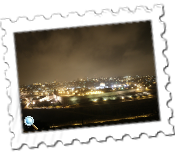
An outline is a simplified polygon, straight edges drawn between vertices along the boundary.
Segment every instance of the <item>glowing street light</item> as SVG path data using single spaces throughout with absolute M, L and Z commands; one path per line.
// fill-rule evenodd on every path
M 107 101 L 107 98 L 104 98 L 103 101 Z
M 93 102 L 97 102 L 97 99 L 94 99 Z

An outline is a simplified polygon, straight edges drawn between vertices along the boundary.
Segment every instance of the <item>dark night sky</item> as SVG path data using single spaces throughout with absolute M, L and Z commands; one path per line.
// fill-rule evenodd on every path
M 59 81 L 70 81 L 78 78 L 100 76 L 107 77 L 113 76 L 140 75 L 155 75 L 153 49 L 151 27 L 151 21 L 145 21 L 145 22 L 110 25 L 97 26 L 73 28 L 42 31 L 36 31 L 20 33 L 15 33 L 15 41 L 19 80 L 19 84 L 30 84 L 36 82 L 42 82 L 58 80 Z

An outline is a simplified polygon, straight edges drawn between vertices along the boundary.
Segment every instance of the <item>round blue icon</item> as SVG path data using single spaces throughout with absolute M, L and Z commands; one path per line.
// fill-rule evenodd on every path
M 34 121 L 33 117 L 29 116 L 26 116 L 28 117 L 25 117 L 24 122 L 27 126 L 29 126 L 33 125 Z

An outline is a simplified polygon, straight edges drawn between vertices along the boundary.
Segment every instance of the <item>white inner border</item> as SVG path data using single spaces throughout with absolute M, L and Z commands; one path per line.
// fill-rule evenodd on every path
M 87 142 L 91 137 L 95 137 L 97 141 L 104 140 L 109 136 L 111 136 L 115 139 L 121 139 L 124 135 L 129 134 L 132 138 L 139 137 L 140 133 L 145 133 L 149 136 L 155 136 L 157 132 L 161 131 L 167 134 L 173 134 L 173 127 L 169 124 L 168 120 L 171 115 L 171 110 L 167 106 L 167 102 L 169 99 L 169 93 L 165 90 L 165 86 L 168 82 L 168 78 L 163 71 L 163 69 L 166 65 L 166 60 L 162 53 L 163 49 L 165 48 L 165 44 L 164 40 L 160 36 L 164 29 L 163 25 L 158 18 L 162 15 L 162 6 L 155 6 L 152 10 L 148 10 L 142 7 L 138 7 L 134 13 L 127 10 L 128 9 L 123 9 L 118 13 L 113 13 L 109 11 L 103 11 L 103 13 L 98 15 L 93 12 L 87 12 L 84 16 L 80 17 L 76 13 L 72 14 L 65 18 L 64 18 L 59 15 L 53 15 L 51 19 L 47 20 L 42 17 L 37 17 L 32 21 L 30 21 L 25 18 L 21 18 L 16 22 L 12 22 L 8 19 L 2 21 L 2 28 L 6 30 L 6 34 L 3 38 L 3 43 L 7 46 L 8 50 L 7 54 L 5 56 L 5 61 L 7 61 L 9 65 L 9 68 L 6 75 L 11 82 L 11 86 L 8 90 L 8 93 L 12 100 L 12 102 L 9 109 L 9 113 L 13 116 L 13 120 L 10 124 L 10 129 L 15 135 L 12 141 L 12 148 L 16 149 L 20 148 L 22 144 L 26 144 L 30 147 L 37 147 L 39 143 L 43 142 L 47 145 L 54 145 L 56 141 L 62 141 L 64 144 L 71 143 L 73 139 L 77 139 L 81 142 Z M 156 72 L 158 87 L 159 106 L 160 112 L 161 121 L 153 122 L 130 124 L 116 125 L 93 127 L 84 128 L 68 129 L 51 131 L 47 131 L 32 133 L 23 133 L 21 121 L 22 121 L 21 112 L 19 101 L 19 91 L 17 71 L 16 56 L 14 40 L 14 32 L 34 31 L 39 30 L 44 30 L 64 28 L 98 25 L 115 24 L 119 23 L 134 22 L 145 21 L 150 20 L 152 24 L 152 29 L 154 52 L 155 58 Z

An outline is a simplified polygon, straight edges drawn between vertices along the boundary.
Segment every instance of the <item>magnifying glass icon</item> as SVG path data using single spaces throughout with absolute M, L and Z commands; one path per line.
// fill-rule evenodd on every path
M 37 131 L 38 129 L 34 124 L 33 125 L 34 121 L 33 117 L 29 116 L 25 117 L 24 121 L 25 125 L 29 126 L 33 126 Z

